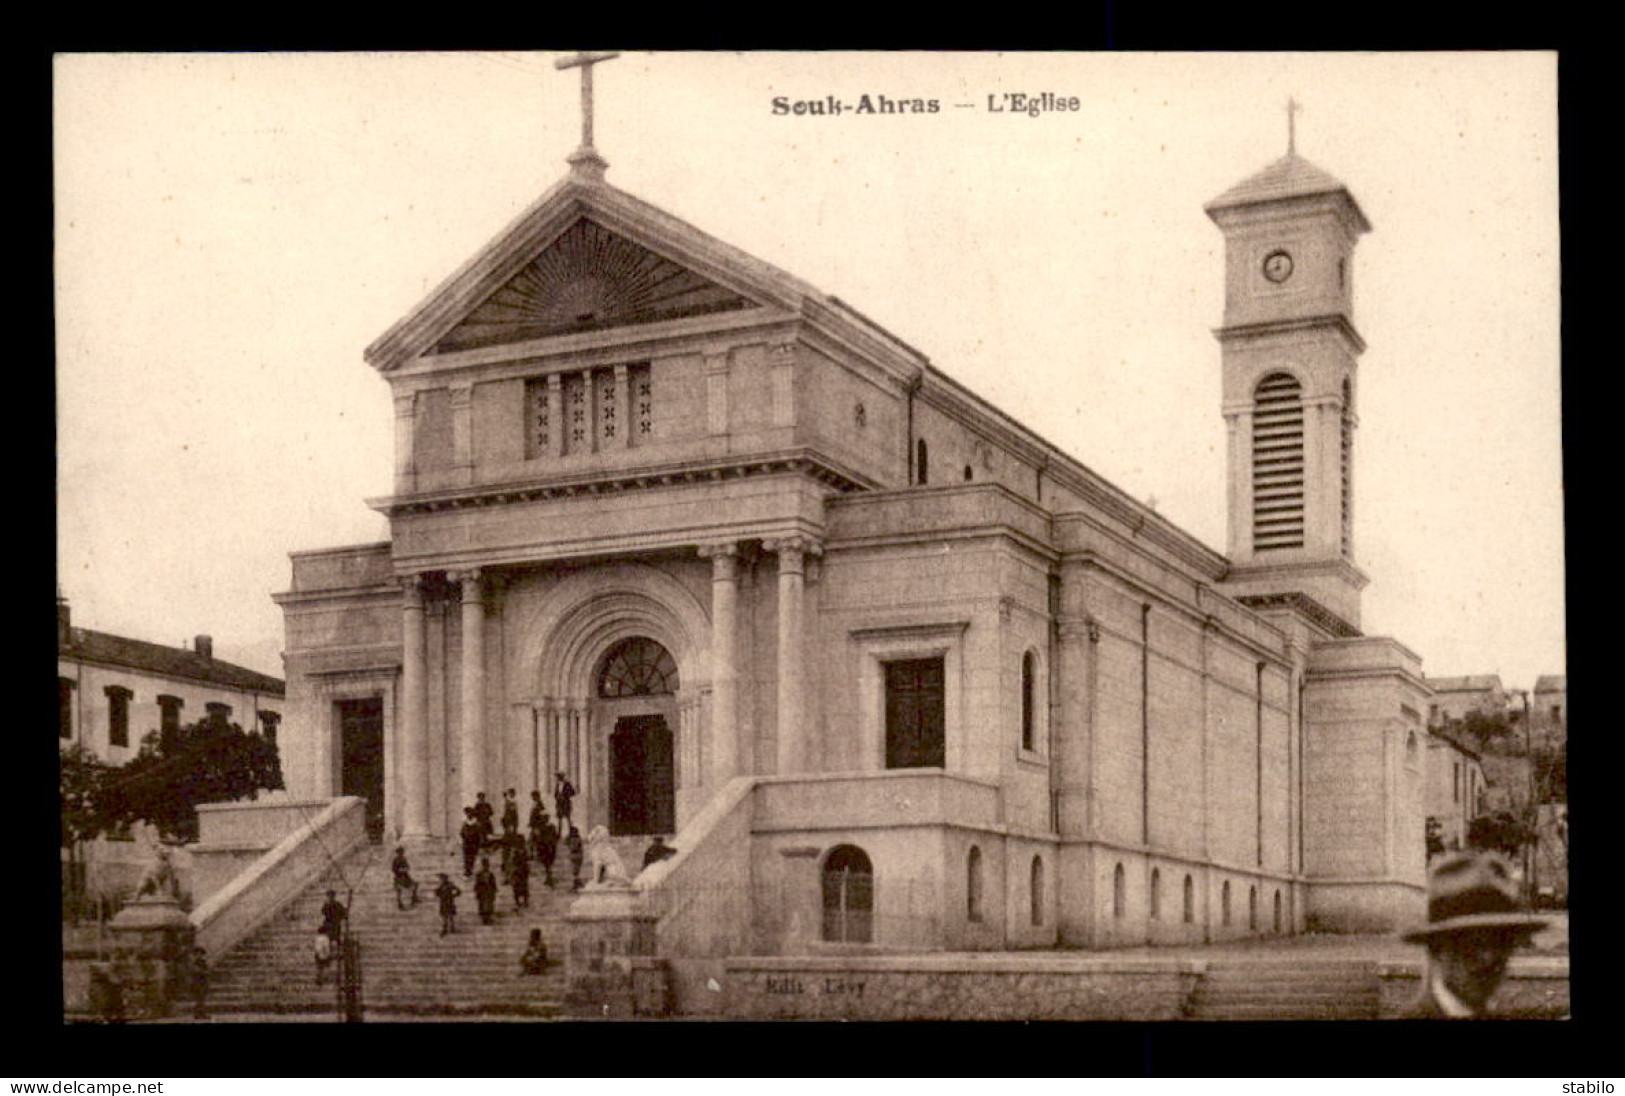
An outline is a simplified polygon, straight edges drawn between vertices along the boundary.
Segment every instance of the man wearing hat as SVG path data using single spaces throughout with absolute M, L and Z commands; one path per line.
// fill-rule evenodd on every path
M 1543 920 L 1530 916 L 1520 905 L 1509 865 L 1500 855 L 1485 851 L 1467 851 L 1443 857 L 1429 873 L 1428 925 L 1403 935 L 1407 942 L 1423 944 L 1429 950 L 1422 995 L 1401 1015 L 1402 1019 L 1460 1019 L 1489 1017 L 1485 1007 L 1502 980 L 1511 952 L 1547 926 Z

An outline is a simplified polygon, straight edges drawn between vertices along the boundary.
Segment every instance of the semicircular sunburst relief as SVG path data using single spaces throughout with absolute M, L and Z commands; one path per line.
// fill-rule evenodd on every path
M 605 327 L 652 322 L 752 307 L 751 301 L 585 218 L 577 221 L 508 282 L 475 308 L 436 345 L 436 352 L 449 352 Z

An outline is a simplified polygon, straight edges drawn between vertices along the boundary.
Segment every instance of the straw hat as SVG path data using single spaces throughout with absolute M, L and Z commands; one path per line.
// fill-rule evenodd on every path
M 1547 927 L 1547 921 L 1531 915 L 1521 906 L 1508 863 L 1500 855 L 1485 851 L 1469 851 L 1452 854 L 1440 859 L 1430 873 L 1428 897 L 1428 921 L 1425 926 L 1406 933 L 1402 937 L 1406 942 L 1427 944 L 1442 936 L 1473 929 L 1505 929 L 1531 935 Z

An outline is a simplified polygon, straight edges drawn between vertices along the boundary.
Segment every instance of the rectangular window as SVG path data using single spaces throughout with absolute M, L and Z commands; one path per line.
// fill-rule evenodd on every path
M 59 676 L 59 736 L 63 739 L 71 739 L 73 735 L 73 695 L 77 684 L 73 679 Z
M 155 699 L 160 709 L 160 732 L 164 735 L 170 735 L 179 730 L 181 712 L 184 702 L 182 698 L 170 695 L 160 695 Z
M 279 712 L 271 710 L 260 710 L 259 715 L 262 732 L 265 738 L 271 745 L 275 746 L 281 717 Z
M 211 702 L 205 704 L 208 719 L 213 720 L 229 721 L 232 713 L 232 706 L 221 702 Z
M 938 657 L 885 663 L 885 691 L 886 765 L 890 768 L 941 767 L 945 765 L 945 714 L 944 659 Z
M 109 686 L 104 690 L 108 699 L 109 715 L 109 744 L 113 746 L 129 746 L 129 701 L 133 695 L 132 691 L 121 686 Z

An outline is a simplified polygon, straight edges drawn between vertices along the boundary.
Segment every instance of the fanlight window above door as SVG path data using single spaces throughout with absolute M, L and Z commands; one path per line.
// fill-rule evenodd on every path
M 618 643 L 606 655 L 599 675 L 597 690 L 600 698 L 616 698 L 676 693 L 679 683 L 678 670 L 673 658 L 663 646 L 645 637 L 632 637 Z

